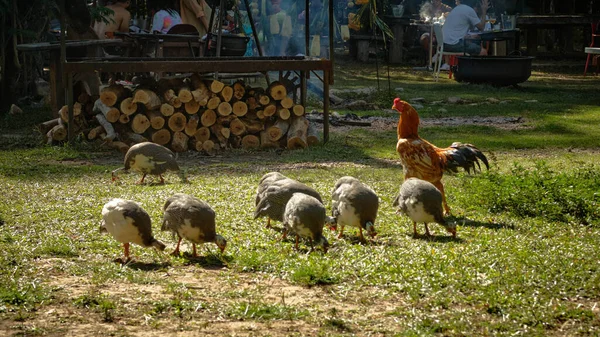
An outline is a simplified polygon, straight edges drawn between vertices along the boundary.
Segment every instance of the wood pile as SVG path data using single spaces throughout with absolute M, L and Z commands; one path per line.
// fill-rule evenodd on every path
M 176 152 L 195 150 L 211 155 L 228 148 L 254 149 L 259 148 L 280 148 L 297 149 L 320 143 L 318 134 L 306 118 L 304 107 L 289 97 L 285 86 L 278 82 L 271 83 L 268 88 L 251 88 L 241 81 L 228 85 L 217 80 L 205 81 L 197 73 L 188 78 L 165 78 L 158 81 L 146 81 L 132 90 L 121 85 L 111 85 L 103 89 L 98 97 L 81 94 L 74 105 L 74 130 L 78 133 L 83 133 L 88 140 L 101 139 L 114 148 L 124 151 L 133 144 L 144 141 L 151 141 L 168 147 Z M 42 124 L 38 127 L 46 136 L 49 143 L 66 140 L 68 111 L 66 106 L 60 110 L 60 118 Z

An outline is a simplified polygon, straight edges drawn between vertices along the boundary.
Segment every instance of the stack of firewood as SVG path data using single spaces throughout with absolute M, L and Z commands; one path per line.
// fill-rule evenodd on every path
M 206 81 L 196 74 L 188 78 L 163 79 L 141 84 L 133 90 L 118 84 L 105 87 L 101 92 L 99 98 L 90 105 L 89 98 L 80 94 L 74 106 L 75 131 L 84 133 L 89 140 L 100 139 L 105 140 L 111 146 L 123 151 L 135 143 L 150 141 L 166 146 L 176 152 L 182 152 L 190 149 L 212 154 L 227 148 L 285 148 L 292 149 L 303 148 L 320 142 L 317 131 L 304 116 L 305 108 L 290 98 L 284 85 L 275 81 L 267 88 L 252 88 L 239 81 L 229 86 L 218 80 Z M 69 119 L 66 105 L 60 112 L 60 118 L 43 127 L 49 142 L 65 140 L 66 136 L 66 123 Z M 94 116 L 87 124 L 85 116 Z

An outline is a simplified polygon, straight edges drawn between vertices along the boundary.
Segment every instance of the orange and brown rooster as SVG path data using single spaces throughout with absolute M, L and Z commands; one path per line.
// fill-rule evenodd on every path
M 450 215 L 450 210 L 447 204 L 443 185 L 441 181 L 444 171 L 451 172 L 457 172 L 460 166 L 468 172 L 475 171 L 475 165 L 480 168 L 479 159 L 489 169 L 488 161 L 484 154 L 473 145 L 456 142 L 447 148 L 439 148 L 418 136 L 418 129 L 420 120 L 417 111 L 408 103 L 396 98 L 392 107 L 400 113 L 397 129 L 398 140 L 396 150 L 399 154 L 404 171 L 404 180 L 413 177 L 430 182 L 439 189 L 442 194 L 445 213 Z

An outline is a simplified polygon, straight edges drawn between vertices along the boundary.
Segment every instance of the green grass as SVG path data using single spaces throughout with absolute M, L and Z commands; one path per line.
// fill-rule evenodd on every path
M 110 183 L 110 171 L 120 166 L 121 156 L 91 143 L 52 147 L 11 142 L 0 149 L 0 318 L 22 334 L 60 334 L 81 324 L 117 335 L 134 334 L 149 328 L 169 334 L 181 331 L 204 331 L 215 334 L 325 335 L 376 334 L 411 336 L 434 335 L 598 335 L 600 331 L 600 267 L 597 256 L 600 249 L 600 173 L 598 80 L 538 73 L 520 89 L 462 85 L 444 79 L 435 85 L 430 78 L 404 68 L 392 70 L 393 88 L 403 86 L 402 98 L 425 97 L 421 117 L 522 116 L 527 120 L 527 128 L 513 130 L 474 125 L 423 127 L 421 136 L 442 147 L 456 141 L 475 143 L 491 159 L 491 170 L 477 175 L 449 175 L 444 178 L 449 203 L 458 227 L 458 240 L 452 240 L 441 226 L 431 224 L 432 238 L 412 237 L 412 222 L 396 213 L 391 204 L 403 178 L 395 151 L 395 131 L 372 132 L 356 128 L 344 133 L 332 133 L 330 143 L 303 150 L 281 153 L 232 151 L 212 160 L 184 153 L 180 159 L 190 176 L 191 184 L 181 184 L 175 174 L 167 174 L 165 186 L 135 185 L 137 174 L 123 174 L 117 183 Z M 318 250 L 309 254 L 309 242 L 302 241 L 297 252 L 292 239 L 280 240 L 281 232 L 265 228 L 265 219 L 252 220 L 256 184 L 262 174 L 276 169 L 317 189 L 323 196 L 328 210 L 332 185 L 342 175 L 356 176 L 377 191 L 382 201 L 376 225 L 378 234 L 371 244 L 359 244 L 355 228 L 346 228 L 343 240 L 326 230 L 331 247 L 327 255 Z M 101 208 L 112 196 L 136 200 L 151 214 L 155 236 L 173 250 L 175 243 L 170 234 L 159 231 L 164 200 L 176 192 L 190 193 L 208 202 L 216 211 L 218 232 L 228 239 L 229 245 L 223 256 L 212 243 L 199 248 L 200 258 L 190 258 L 191 245 L 182 244 L 182 256 L 173 257 L 135 246 L 131 250 L 137 261 L 124 267 L 111 261 L 122 254 L 122 247 L 109 236 L 99 234 Z M 376 85 L 372 66 L 337 69 L 336 88 Z M 441 114 L 431 102 L 444 100 L 451 95 L 483 103 L 491 95 L 510 104 L 444 105 L 448 112 Z M 31 125 L 6 116 L 1 133 L 28 133 Z M 390 103 L 384 92 L 368 98 L 385 108 Z M 38 111 L 29 117 L 31 123 L 40 119 Z M 539 103 L 524 103 L 533 98 Z

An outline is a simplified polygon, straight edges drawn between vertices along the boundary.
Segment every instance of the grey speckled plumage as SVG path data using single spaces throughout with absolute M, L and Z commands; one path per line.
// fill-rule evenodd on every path
M 162 176 L 167 170 L 178 172 L 179 175 L 182 181 L 186 182 L 185 174 L 180 168 L 176 160 L 176 156 L 170 149 L 158 144 L 150 142 L 143 142 L 131 146 L 125 155 L 124 162 L 124 167 L 113 171 L 113 180 L 117 179 L 115 173 L 120 170 L 130 171 L 130 169 L 144 174 L 138 183 L 143 183 L 144 179 L 147 174 L 158 175 L 161 180 L 161 184 L 165 182 Z
M 415 236 L 417 236 L 416 223 L 421 222 L 425 223 L 426 235 L 430 235 L 427 223 L 435 222 L 445 227 L 447 231 L 451 233 L 455 238 L 456 234 L 456 228 L 454 224 L 447 223 L 443 217 L 442 196 L 441 192 L 432 184 L 423 180 L 415 178 L 408 178 L 402 185 L 399 193 L 393 202 L 393 206 L 396 206 L 413 221 L 413 231 Z
M 294 193 L 303 193 L 311 196 L 322 202 L 320 194 L 314 189 L 298 181 L 288 178 L 277 172 L 271 172 L 262 177 L 258 187 L 255 202 L 254 220 L 262 216 L 267 216 L 269 220 L 267 227 L 270 227 L 270 219 L 283 222 L 283 217 L 286 205 Z
M 102 224 L 100 229 L 101 233 L 105 231 L 109 233 L 118 241 L 123 243 L 124 249 L 125 261 L 129 260 L 129 243 L 133 243 L 145 247 L 154 247 L 160 250 L 164 250 L 165 245 L 153 237 L 150 216 L 140 205 L 133 201 L 116 198 L 106 203 L 103 207 L 102 212 Z
M 326 253 L 329 245 L 326 239 L 323 235 L 323 228 L 326 218 L 326 211 L 321 201 L 309 195 L 301 193 L 294 193 L 289 200 L 285 208 L 284 217 L 284 239 L 290 230 L 294 232 L 296 236 L 296 249 L 298 249 L 298 242 L 299 236 L 305 237 L 309 239 L 312 247 L 314 250 L 313 242 L 322 246 Z
M 342 237 L 343 231 L 346 225 L 359 228 L 359 238 L 364 241 L 362 230 L 365 229 L 369 235 L 375 236 L 376 234 L 374 226 L 378 211 L 379 205 L 379 198 L 375 192 L 368 186 L 351 176 L 346 176 L 339 179 L 334 186 L 332 193 L 332 215 L 338 225 L 340 225 L 340 230 L 338 238 Z
M 205 202 L 193 196 L 185 194 L 179 193 L 167 199 L 163 207 L 164 215 L 161 230 L 166 231 L 170 231 L 178 235 L 179 239 L 175 250 L 173 254 L 178 255 L 182 237 L 192 242 L 193 246 L 193 255 L 196 256 L 196 244 L 200 244 L 208 242 L 214 242 L 223 252 L 228 242 L 221 236 L 216 233 L 215 214 L 214 210 Z

